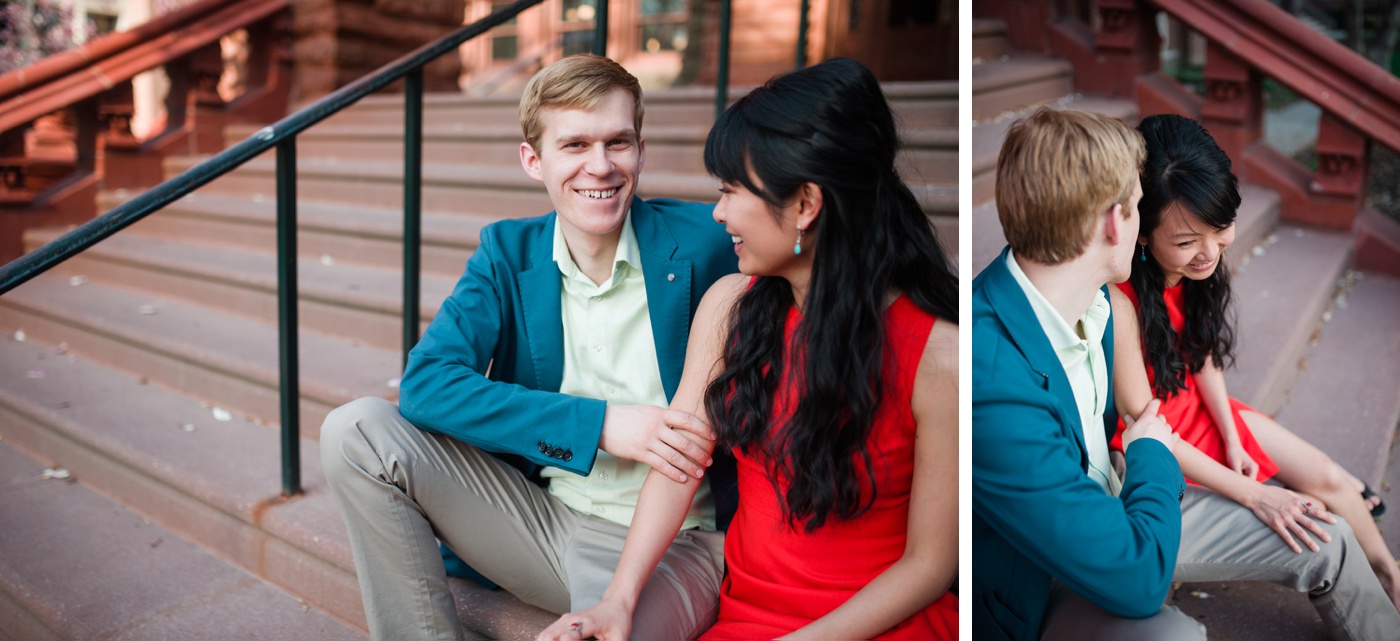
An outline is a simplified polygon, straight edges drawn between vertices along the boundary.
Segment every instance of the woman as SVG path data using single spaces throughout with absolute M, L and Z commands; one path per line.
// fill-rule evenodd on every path
M 1374 523 L 1365 485 L 1319 450 L 1269 418 L 1227 395 L 1221 367 L 1233 361 L 1234 333 L 1228 313 L 1231 292 L 1228 270 L 1222 265 L 1223 251 L 1234 239 L 1234 221 L 1240 198 L 1229 158 L 1199 124 L 1182 116 L 1164 115 L 1145 118 L 1138 127 L 1146 142 L 1147 157 L 1141 176 L 1139 251 L 1130 279 L 1113 292 L 1116 351 L 1122 359 L 1113 374 L 1120 412 L 1133 415 L 1155 395 L 1163 400 L 1159 411 L 1191 448 L 1177 448 L 1179 461 L 1186 477 L 1248 507 L 1296 552 L 1301 551 L 1295 536 L 1315 551 L 1316 545 L 1307 531 L 1323 537 L 1323 531 L 1310 516 L 1333 522 L 1326 509 L 1345 517 L 1387 593 L 1400 609 L 1400 571 Z M 1293 491 L 1261 483 L 1273 476 Z M 1145 371 L 1137 359 L 1145 353 Z
M 703 638 L 956 638 L 956 598 L 948 592 L 957 566 L 957 349 L 956 280 L 916 200 L 894 171 L 898 140 L 891 112 L 872 73 L 854 61 L 837 59 L 773 79 L 735 104 L 717 122 L 706 141 L 705 166 L 723 182 L 715 217 L 732 234 L 742 273 L 718 282 L 704 297 L 693 324 L 685 372 L 671 407 L 708 418 L 722 446 L 732 449 L 738 462 L 741 503 L 726 537 L 727 575 L 721 588 L 718 622 Z M 646 481 L 616 574 L 599 605 L 564 616 L 541 635 L 541 639 L 627 639 L 637 595 L 675 533 L 699 480 L 680 484 L 654 473 Z

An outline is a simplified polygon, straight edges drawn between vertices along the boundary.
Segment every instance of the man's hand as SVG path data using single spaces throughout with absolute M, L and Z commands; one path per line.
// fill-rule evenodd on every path
M 1178 438 L 1166 421 L 1158 412 L 1161 401 L 1154 398 L 1137 418 L 1124 415 L 1123 419 L 1126 427 L 1122 437 L 1123 450 L 1126 452 L 1131 442 L 1141 438 L 1151 438 L 1161 442 L 1173 451 Z
M 617 457 L 642 462 L 680 483 L 686 483 L 688 474 L 698 478 L 712 462 L 710 454 L 713 450 L 715 435 L 704 420 L 684 412 L 643 405 L 620 406 L 609 405 L 606 410 L 599 448 Z

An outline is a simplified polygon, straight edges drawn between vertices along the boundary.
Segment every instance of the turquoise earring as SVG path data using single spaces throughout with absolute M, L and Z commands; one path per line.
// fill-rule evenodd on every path
M 1145 263 L 1147 259 L 1146 254 L 1146 244 L 1140 245 L 1141 249 L 1140 261 Z
M 804 231 L 803 229 L 799 228 L 796 243 L 793 250 L 795 255 L 800 255 L 802 252 L 801 242 Z

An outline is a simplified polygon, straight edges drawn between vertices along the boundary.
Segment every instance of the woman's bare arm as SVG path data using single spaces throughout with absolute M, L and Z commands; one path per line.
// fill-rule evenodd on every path
M 645 479 L 616 571 L 599 604 L 582 612 L 566 614 L 539 635 L 539 639 L 561 639 L 569 641 L 592 637 L 604 640 L 628 638 L 636 602 L 644 585 L 680 529 L 702 479 L 690 476 L 685 483 L 679 483 L 653 469 Z M 719 372 L 731 309 L 747 287 L 747 277 L 736 274 L 717 281 L 703 297 L 692 324 L 683 374 L 666 416 L 668 424 L 703 422 L 703 397 L 705 388 Z M 677 432 L 696 440 L 709 454 L 715 446 L 711 430 L 681 430 Z M 711 440 L 693 436 L 697 432 L 711 432 Z

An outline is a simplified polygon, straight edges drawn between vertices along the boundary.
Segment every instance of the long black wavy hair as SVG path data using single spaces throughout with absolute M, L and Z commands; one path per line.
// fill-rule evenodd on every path
M 819 184 L 825 206 L 812 226 L 816 238 L 802 249 L 815 252 L 803 317 L 790 342 L 784 335 L 786 315 L 795 302 L 789 282 L 779 277 L 760 277 L 739 300 L 731 317 L 722 371 L 705 392 L 706 409 L 722 443 L 732 449 L 755 448 L 770 461 L 769 475 L 777 489 L 779 477 L 790 481 L 784 504 L 787 523 L 814 531 L 832 518 L 846 520 L 865 511 L 874 500 L 873 465 L 866 444 L 881 397 L 885 341 L 883 319 L 889 292 L 904 291 L 918 307 L 943 318 L 957 319 L 957 278 L 918 202 L 894 169 L 899 141 L 892 113 L 872 72 L 851 59 L 835 59 L 772 79 L 728 108 L 710 131 L 705 148 L 706 169 L 725 183 L 741 184 L 770 204 L 772 214 L 807 182 Z M 790 353 L 803 355 L 791 364 L 797 405 L 786 424 L 773 425 L 773 396 Z M 856 458 L 865 462 L 865 478 L 858 478 Z
M 1184 388 L 1187 376 L 1201 370 L 1207 356 L 1222 369 L 1231 365 L 1234 359 L 1234 333 L 1230 306 L 1231 298 L 1230 275 L 1223 256 L 1212 275 L 1203 280 L 1182 279 L 1185 323 L 1179 336 L 1171 327 L 1163 296 L 1165 277 L 1159 264 L 1150 251 L 1145 251 L 1146 261 L 1134 259 L 1130 281 L 1139 299 L 1138 309 L 1147 361 L 1154 370 L 1153 390 L 1158 397 L 1165 398 Z M 1222 230 L 1234 223 L 1241 200 L 1236 176 L 1232 172 L 1230 159 L 1202 126 L 1193 120 L 1177 115 L 1154 115 L 1143 119 L 1138 128 L 1145 140 L 1147 153 L 1141 176 L 1143 196 L 1139 204 L 1142 236 L 1148 239 L 1161 222 L 1163 213 L 1176 203 L 1216 231 Z

